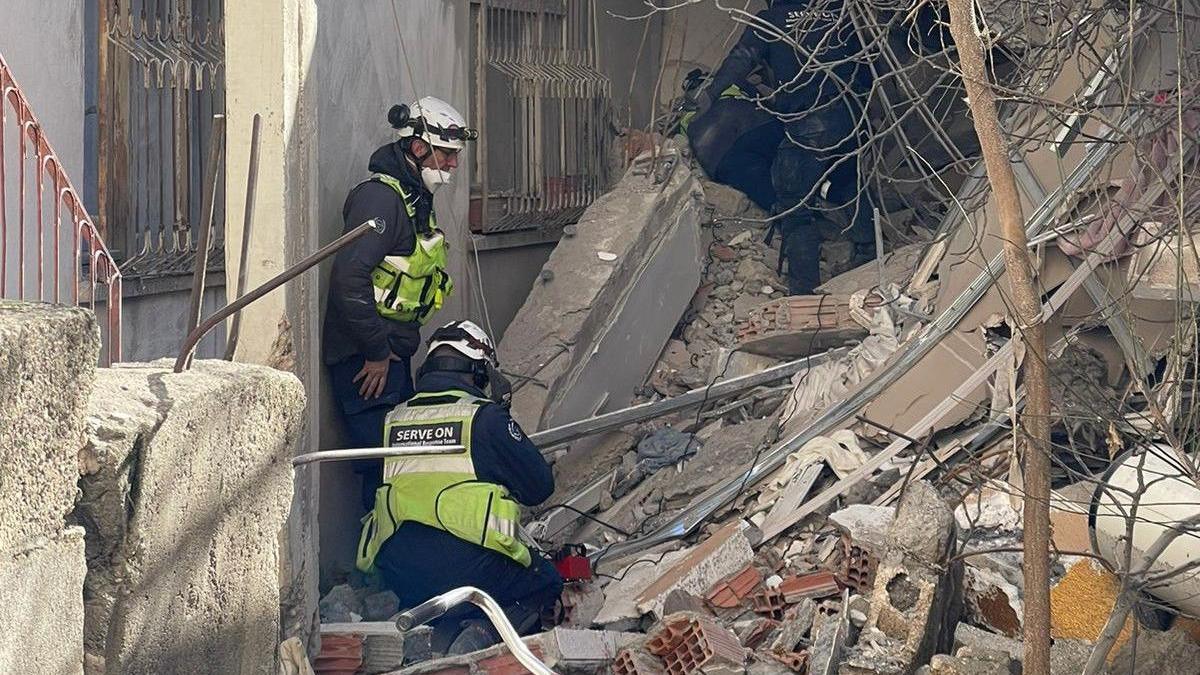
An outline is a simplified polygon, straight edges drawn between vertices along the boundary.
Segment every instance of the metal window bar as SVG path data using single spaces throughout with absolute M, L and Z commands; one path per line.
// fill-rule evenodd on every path
M 194 265 L 196 237 L 202 206 L 202 165 L 212 132 L 212 117 L 225 112 L 223 0 L 112 0 L 103 4 L 101 59 L 101 146 L 100 207 L 104 231 L 109 235 L 126 276 L 153 277 L 189 273 Z M 208 257 L 210 269 L 223 269 L 224 225 L 224 175 L 216 183 L 217 197 Z
M 474 230 L 486 233 L 559 226 L 574 222 L 604 189 L 609 141 L 604 122 L 611 108 L 611 81 L 597 70 L 596 0 L 476 0 L 474 16 L 477 34 L 475 98 L 476 126 L 481 129 L 481 141 L 476 148 Z
M 122 275 L 106 246 L 4 58 L 0 54 L 0 298 L 62 303 L 65 295 L 73 305 L 83 303 L 102 316 L 106 345 L 100 357 L 105 366 L 121 359 L 121 325 Z

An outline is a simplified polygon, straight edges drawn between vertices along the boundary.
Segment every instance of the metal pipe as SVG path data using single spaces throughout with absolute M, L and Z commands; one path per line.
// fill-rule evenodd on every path
M 316 451 L 296 456 L 292 461 L 293 468 L 312 463 L 365 459 L 377 459 L 418 454 L 448 454 L 465 450 L 465 446 L 459 445 L 438 445 L 436 446 L 403 446 L 372 448 L 339 449 Z
M 509 621 L 499 604 L 485 592 L 474 587 L 465 586 L 441 594 L 401 614 L 395 622 L 401 633 L 440 617 L 452 608 L 466 602 L 473 604 L 481 609 L 497 630 L 504 643 L 522 666 L 535 675 L 555 675 L 553 670 L 537 658 L 520 637 L 517 631 Z
M 371 231 L 382 234 L 385 230 L 386 225 L 383 219 L 374 218 L 363 223 L 274 277 L 247 294 L 228 304 L 216 312 L 189 333 L 186 338 L 174 366 L 174 372 L 178 373 L 183 371 L 196 344 L 214 327 L 233 314 L 314 266 L 337 251 Z
M 252 131 L 243 226 L 241 234 L 241 246 L 236 295 L 238 299 L 245 294 L 248 281 L 247 269 L 248 265 L 249 247 L 252 231 L 253 215 L 255 207 L 260 148 L 261 114 L 255 113 L 252 122 Z M 225 360 L 233 360 L 240 333 L 241 314 L 239 310 L 233 315 L 225 353 Z
M 208 245 L 211 235 L 215 206 L 216 185 L 223 156 L 224 115 L 214 115 L 213 120 L 208 159 L 206 170 L 199 237 L 195 249 L 195 256 L 188 322 L 188 333 L 193 332 L 201 318 L 203 306 L 203 298 L 208 260 Z M 189 349 L 188 357 L 190 361 L 191 353 Z
M 718 382 L 664 400 L 632 406 L 530 434 L 529 439 L 543 451 L 594 434 L 725 399 L 753 388 L 791 377 L 804 370 L 843 356 L 848 353 L 849 349 L 844 347 L 778 365 L 763 371 Z

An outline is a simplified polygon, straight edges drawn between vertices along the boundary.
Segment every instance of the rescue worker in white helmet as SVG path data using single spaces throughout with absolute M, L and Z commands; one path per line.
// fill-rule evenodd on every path
M 322 357 L 329 370 L 333 396 L 337 402 L 350 447 L 379 447 L 383 418 L 389 410 L 412 394 L 410 359 L 420 345 L 420 327 L 438 311 L 454 286 L 447 272 L 447 244 L 433 211 L 433 192 L 450 181 L 466 142 L 478 137 L 458 111 L 438 98 L 424 97 L 408 105 L 393 105 L 387 118 L 399 138 L 375 150 L 369 161 L 370 178 L 350 190 L 342 214 L 347 231 L 374 217 L 385 220 L 384 233 L 370 233 L 339 251 L 333 261 L 323 333 Z
M 463 585 L 480 588 L 498 601 L 517 630 L 525 635 L 539 630 L 541 613 L 553 609 L 562 589 L 562 579 L 552 564 L 518 540 L 522 504 L 529 507 L 545 501 L 555 491 L 552 469 L 507 411 L 508 382 L 498 371 L 493 342 L 483 330 L 469 320 L 447 324 L 433 333 L 413 397 L 389 412 L 383 427 L 388 447 L 413 446 L 413 453 L 383 460 L 383 484 L 376 492 L 374 509 L 364 518 L 356 565 L 364 572 L 378 572 L 406 608 Z M 471 652 L 493 644 L 500 639 L 482 615 L 465 619 L 461 614 L 435 625 L 436 649 L 454 654 Z

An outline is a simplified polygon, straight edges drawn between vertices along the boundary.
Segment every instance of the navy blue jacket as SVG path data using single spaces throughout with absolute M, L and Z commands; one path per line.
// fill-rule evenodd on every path
M 770 108 L 781 114 L 807 113 L 818 106 L 824 106 L 846 91 L 861 91 L 869 77 L 861 55 L 862 48 L 849 13 L 842 0 L 810 0 L 806 2 L 774 2 L 771 8 L 758 12 L 757 17 L 784 33 L 801 46 L 802 52 L 767 31 L 749 25 L 713 76 L 708 90 L 714 97 L 731 85 L 742 80 L 757 68 L 765 65 L 764 83 L 777 92 L 770 101 Z M 846 115 L 846 108 L 834 105 L 831 114 Z
M 388 255 L 404 256 L 412 254 L 416 244 L 416 224 L 410 219 L 398 194 L 390 187 L 378 181 L 366 181 L 350 190 L 343 208 L 344 225 L 346 233 L 372 218 L 383 218 L 386 228 L 383 233 L 370 232 L 340 250 L 334 257 L 330 275 L 327 305 L 323 331 L 322 354 L 324 364 L 334 365 L 355 357 L 376 361 L 387 359 L 389 352 L 401 357 L 411 357 L 420 346 L 419 323 L 385 319 L 376 311 L 371 272 Z M 419 175 L 404 158 L 398 144 L 393 143 L 379 148 L 370 156 L 369 171 L 394 176 L 416 196 L 417 221 L 427 223 L 432 209 L 432 196 L 422 183 Z M 356 373 L 362 362 L 356 361 L 352 363 Z

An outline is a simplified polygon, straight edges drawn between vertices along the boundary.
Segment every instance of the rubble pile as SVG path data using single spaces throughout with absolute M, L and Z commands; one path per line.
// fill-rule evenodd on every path
M 567 578 L 556 629 L 525 640 L 557 672 L 613 672 L 625 674 L 754 673 L 989 675 L 1021 672 L 1024 607 L 1021 438 L 1011 424 L 1025 401 L 1019 366 L 1027 355 L 1015 334 L 994 272 L 1000 259 L 955 238 L 981 236 L 970 227 L 952 231 L 939 242 L 889 252 L 882 260 L 828 279 L 817 297 L 788 297 L 776 269 L 777 249 L 767 244 L 765 216 L 729 188 L 702 182 L 707 221 L 700 285 L 631 404 L 644 407 L 696 395 L 698 404 L 593 433 L 590 438 L 551 448 L 559 491 L 526 528 L 540 551 L 583 550 L 591 563 L 586 573 Z M 1089 285 L 1070 259 L 1051 244 L 1039 249 L 1053 383 L 1053 486 L 1052 673 L 1082 673 L 1123 590 L 1116 564 L 1094 549 L 1089 515 L 1110 472 L 1137 443 L 1131 430 L 1149 434 L 1169 374 L 1191 373 L 1174 343 L 1192 345 L 1189 331 L 1165 332 L 1166 305 L 1142 299 L 1126 319 L 1094 312 L 1107 291 Z M 1161 645 L 1198 642 L 1179 620 L 1153 623 L 1145 611 L 1127 621 L 1105 659 L 1125 664 L 1137 634 L 1150 635 L 1157 671 L 1171 672 L 1190 651 Z M 409 673 L 520 672 L 502 645 L 470 655 L 440 658 L 428 648 L 399 659 Z M 365 619 L 372 590 L 335 589 L 321 606 L 340 621 Z M 800 364 L 791 376 L 709 400 L 711 387 L 789 364 Z M 1111 287 L 1124 282 L 1123 261 L 1108 270 L 1079 267 Z M 840 272 L 835 244 L 825 255 L 824 272 Z M 1179 614 L 1160 591 L 1151 604 Z

